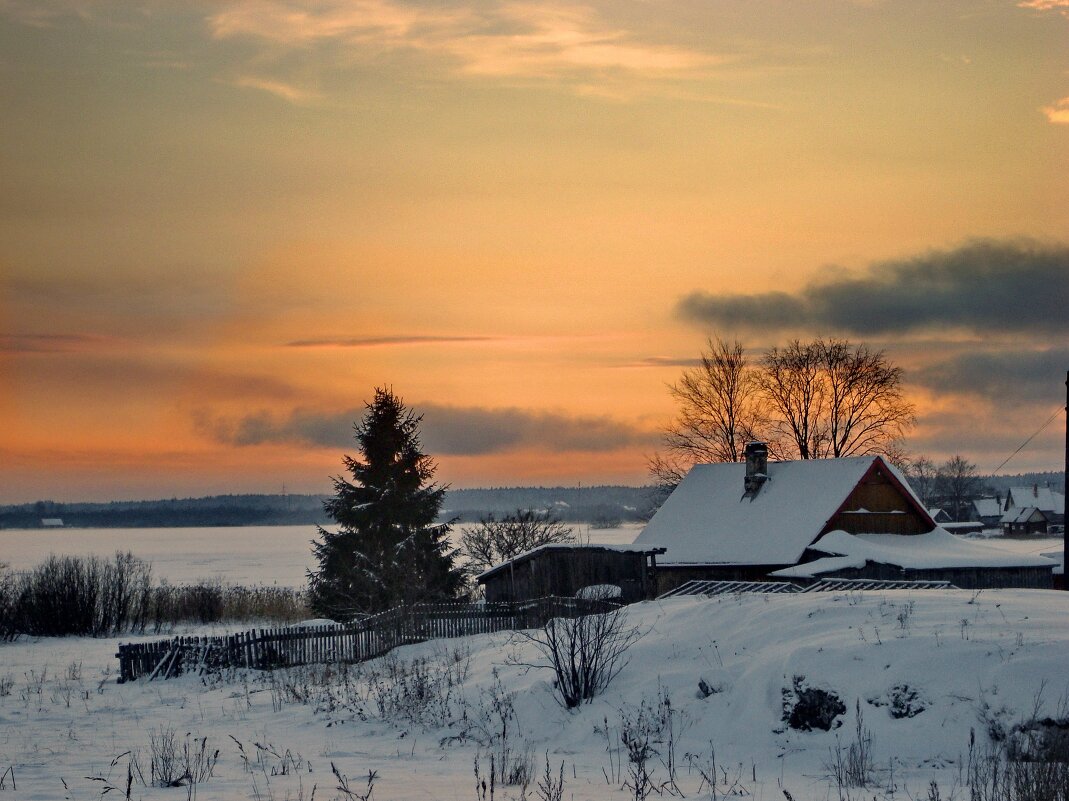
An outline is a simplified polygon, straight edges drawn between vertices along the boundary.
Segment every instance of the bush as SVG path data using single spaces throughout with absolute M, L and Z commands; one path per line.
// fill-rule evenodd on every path
M 229 585 L 216 581 L 174 586 L 164 583 L 152 591 L 149 616 L 154 632 L 159 632 L 179 623 L 190 622 L 205 624 L 228 621 L 266 620 L 289 623 L 310 617 L 311 612 L 304 592 L 283 587 L 261 586 L 248 587 Z
M 117 553 L 114 558 L 54 556 L 25 574 L 0 574 L 0 639 L 12 640 L 23 634 L 34 636 L 111 636 L 129 632 L 160 631 L 181 623 L 208 623 L 257 619 L 290 623 L 310 616 L 304 592 L 280 587 L 246 587 L 227 585 L 217 581 L 184 586 L 152 585 L 150 564 L 127 553 Z
M 815 729 L 827 731 L 842 724 L 836 719 L 847 711 L 845 705 L 837 695 L 829 691 L 805 685 L 805 676 L 794 676 L 792 688 L 783 690 L 784 704 L 783 719 L 790 728 L 803 731 L 811 731 Z
M 117 553 L 113 560 L 107 561 L 97 557 L 59 557 L 54 555 L 31 571 L 7 581 L 5 596 L 7 638 L 12 639 L 22 633 L 38 636 L 84 635 L 105 636 L 143 627 L 146 613 L 151 570 L 149 565 L 127 553 Z
M 561 618 L 550 619 L 542 628 L 529 632 L 517 632 L 518 636 L 532 642 L 542 659 L 529 666 L 553 670 L 556 678 L 555 688 L 561 701 L 566 708 L 573 708 L 584 702 L 588 702 L 605 689 L 612 680 L 626 665 L 625 653 L 640 635 L 636 628 L 627 626 L 626 614 L 621 607 L 605 613 L 582 615 L 571 619 Z

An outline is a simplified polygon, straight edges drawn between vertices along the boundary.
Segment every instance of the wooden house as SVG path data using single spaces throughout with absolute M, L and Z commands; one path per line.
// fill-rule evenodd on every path
M 1010 510 L 1003 515 L 1001 522 L 1003 533 L 1008 536 L 1045 535 L 1049 532 L 1050 522 L 1047 516 L 1041 509 L 1034 507 L 1024 507 Z
M 484 586 L 487 602 L 526 600 L 550 596 L 572 597 L 584 593 L 616 598 L 627 604 L 656 597 L 657 555 L 664 552 L 661 548 L 636 546 L 549 544 L 533 549 L 477 575 L 477 582 Z
M 1002 508 L 1003 512 L 1000 522 L 1004 533 L 1008 536 L 1043 535 L 1064 532 L 1064 516 L 1065 496 L 1046 487 L 1033 486 L 1031 487 L 1014 487 L 1009 490 Z
M 638 546 L 666 548 L 656 567 L 661 593 L 690 580 L 786 580 L 805 582 L 824 577 L 949 581 L 960 587 L 1050 587 L 1053 563 L 1041 557 L 1011 553 L 961 539 L 938 526 L 897 469 L 878 456 L 767 463 L 767 450 L 758 442 L 747 447 L 747 462 L 695 465 L 634 542 Z

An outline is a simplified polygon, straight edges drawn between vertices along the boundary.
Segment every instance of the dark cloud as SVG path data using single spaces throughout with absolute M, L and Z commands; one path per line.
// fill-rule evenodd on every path
M 453 407 L 430 404 L 416 407 L 423 416 L 421 428 L 423 445 L 429 454 L 467 456 L 506 452 L 524 447 L 539 447 L 558 452 L 605 452 L 632 445 L 653 446 L 657 440 L 656 434 L 601 416 L 571 416 L 514 409 L 486 409 L 474 407 Z M 290 443 L 346 449 L 353 448 L 353 424 L 363 416 L 364 408 L 332 412 L 297 409 L 282 418 L 262 411 L 236 419 L 216 418 L 204 412 L 197 413 L 193 421 L 200 432 L 220 442 L 242 446 L 276 443 Z
M 1022 241 L 979 240 L 950 251 L 934 251 L 909 259 L 875 263 L 861 276 L 836 278 L 812 283 L 796 294 L 773 292 L 751 295 L 713 295 L 697 291 L 681 299 L 676 311 L 685 320 L 723 329 L 813 329 L 865 335 L 901 333 L 929 329 L 966 329 L 976 331 L 1051 333 L 1069 333 L 1069 246 Z
M 1022 402 L 1058 404 L 1065 394 L 1064 380 L 1069 363 L 1069 347 L 1043 350 L 980 352 L 960 354 L 953 358 L 910 373 L 909 380 L 936 391 L 972 395 L 988 399 L 1000 406 L 1011 405 Z
M 420 344 L 465 343 L 475 342 L 498 341 L 501 337 L 479 336 L 432 336 L 412 335 L 410 336 L 392 336 L 353 338 L 333 338 L 298 340 L 285 343 L 285 347 L 304 348 L 327 347 L 346 348 L 358 348 L 399 345 Z
M 553 451 L 603 452 L 634 445 L 646 445 L 657 440 L 655 435 L 604 416 L 570 416 L 556 413 L 532 412 L 516 409 L 485 409 L 474 407 L 452 407 L 429 405 L 419 408 L 424 414 L 423 435 L 428 451 L 456 455 L 476 455 L 503 451 L 525 446 L 540 446 Z
M 46 320 L 57 326 L 70 327 L 80 325 L 107 335 L 143 338 L 147 334 L 170 334 L 184 330 L 202 331 L 206 324 L 223 317 L 235 308 L 230 292 L 218 275 L 207 267 L 190 265 L 122 266 L 99 272 L 80 265 L 66 270 L 59 268 L 33 273 L 22 272 L 0 277 L 0 287 L 16 318 L 25 321 L 20 327 L 30 328 L 29 321 Z
M 1001 472 L 1024 470 L 1057 470 L 1064 455 L 1064 431 L 1059 420 L 1052 421 L 1043 430 L 1038 432 L 1018 454 L 1012 455 L 1048 418 L 1048 411 L 1035 415 L 1024 413 L 1018 408 L 992 418 L 986 416 L 980 419 L 966 411 L 942 411 L 920 416 L 916 435 L 910 437 L 908 446 L 915 455 L 934 454 L 937 462 L 955 454 L 967 454 L 969 459 L 977 463 L 980 473 L 991 473 L 1013 455 Z

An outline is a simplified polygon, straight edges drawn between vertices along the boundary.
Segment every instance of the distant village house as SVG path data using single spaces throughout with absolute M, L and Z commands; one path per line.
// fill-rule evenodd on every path
M 1008 492 L 1003 506 L 1000 522 L 1004 534 L 1008 536 L 1045 535 L 1064 533 L 1064 519 L 1065 495 L 1049 488 L 1035 485 L 1031 487 L 1013 487 Z

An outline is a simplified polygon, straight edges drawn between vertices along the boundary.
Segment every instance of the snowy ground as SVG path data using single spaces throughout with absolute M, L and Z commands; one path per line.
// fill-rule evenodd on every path
M 690 798 L 710 798 L 708 786 L 699 792 L 699 767 L 709 772 L 714 752 L 722 795 L 731 787 L 755 799 L 815 799 L 840 798 L 828 775 L 835 747 L 852 743 L 858 701 L 878 769 L 870 788 L 854 798 L 926 798 L 930 780 L 938 781 L 943 798 L 968 798 L 962 783 L 971 729 L 981 745 L 992 723 L 1006 726 L 1031 715 L 1038 696 L 1046 713 L 1054 713 L 1067 691 L 1069 594 L 1038 590 L 885 592 L 680 599 L 631 606 L 630 622 L 644 633 L 629 652 L 630 662 L 601 698 L 570 712 L 558 705 L 547 673 L 518 665 L 536 660 L 531 647 L 500 635 L 427 643 L 398 650 L 392 669 L 419 657 L 429 658 L 424 675 L 452 678 L 449 691 L 425 696 L 415 709 L 422 722 L 397 712 L 384 720 L 366 681 L 375 666 L 329 681 L 330 692 L 297 674 L 239 674 L 213 679 L 192 675 L 166 681 L 115 684 L 115 640 L 60 639 L 0 644 L 0 801 L 86 799 L 123 797 L 132 756 L 148 780 L 152 737 L 173 729 L 178 739 L 204 737 L 219 755 L 213 778 L 195 789 L 202 799 L 312 799 L 344 798 L 331 771 L 331 762 L 361 790 L 368 770 L 375 771 L 374 799 L 475 799 L 474 757 L 502 722 L 491 698 L 508 699 L 516 711 L 507 733 L 513 750 L 529 749 L 536 766 L 564 764 L 564 799 L 624 799 L 628 762 L 620 747 L 621 728 L 639 719 L 643 703 L 657 719 L 658 699 L 670 698 L 679 788 Z M 783 722 L 784 698 L 796 682 L 836 693 L 848 708 L 830 732 L 792 731 Z M 131 798 L 188 799 L 190 789 L 145 786 L 135 777 Z M 668 780 L 666 732 L 662 731 L 650 764 L 655 782 Z M 920 714 L 894 719 L 888 703 L 894 696 Z M 309 703 L 284 698 L 279 686 L 288 681 Z M 496 798 L 521 797 L 519 787 L 497 788 Z

